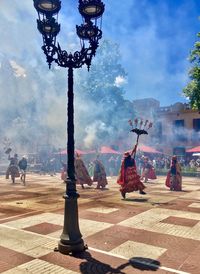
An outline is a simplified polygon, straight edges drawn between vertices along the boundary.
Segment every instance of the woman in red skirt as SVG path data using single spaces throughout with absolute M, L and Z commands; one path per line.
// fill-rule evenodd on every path
M 155 172 L 155 168 L 154 170 L 153 166 L 149 160 L 149 158 L 148 157 L 144 157 L 143 168 L 141 178 L 142 180 L 144 177 L 144 183 L 147 183 L 148 179 L 157 179 Z
M 126 197 L 126 193 L 127 193 L 131 192 L 140 190 L 139 191 L 140 194 L 147 194 L 143 191 L 145 187 L 144 184 L 140 181 L 140 177 L 137 173 L 136 164 L 134 158 L 132 157 L 137 148 L 137 144 L 132 151 L 133 152 L 125 152 L 124 155 L 121 166 L 118 178 L 117 183 L 121 185 L 120 191 L 123 198 L 125 199 Z
M 169 187 L 171 191 L 182 191 L 182 182 L 181 167 L 179 163 L 178 162 L 177 157 L 178 156 L 174 155 L 171 160 L 170 170 L 168 171 L 166 181 L 165 183 L 167 187 Z

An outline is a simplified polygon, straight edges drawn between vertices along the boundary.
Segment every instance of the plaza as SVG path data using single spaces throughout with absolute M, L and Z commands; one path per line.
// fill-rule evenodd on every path
M 63 225 L 64 201 L 62 197 L 65 191 L 65 185 L 60 178 L 60 174 L 53 176 L 30 173 L 27 177 L 26 187 L 17 178 L 15 184 L 1 176 L 0 181 L 0 273 L 9 274 L 38 273 L 60 273 L 73 274 L 77 273 L 92 274 L 100 273 L 104 274 L 115 273 L 189 273 L 200 274 L 199 256 L 200 252 L 200 178 L 188 177 L 183 177 L 183 192 L 171 192 L 165 186 L 165 176 L 159 176 L 156 180 L 146 183 L 146 195 L 141 195 L 136 192 L 129 193 L 124 201 L 119 194 L 119 187 L 116 183 L 116 177 L 108 177 L 108 187 L 104 190 L 97 190 L 95 185 L 83 189 L 77 186 L 80 197 L 78 201 L 79 224 L 83 239 L 88 248 L 85 252 L 71 256 L 56 252 Z

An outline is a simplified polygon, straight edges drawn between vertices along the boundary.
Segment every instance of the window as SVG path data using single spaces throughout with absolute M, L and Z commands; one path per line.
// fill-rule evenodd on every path
M 175 137 L 176 141 L 185 142 L 187 141 L 186 133 L 184 127 L 184 120 L 177 120 L 173 121 L 173 130 Z
M 181 128 L 185 127 L 184 126 L 184 120 L 175 120 L 174 122 L 174 126 L 176 129 Z
M 154 130 L 152 135 L 157 142 L 163 141 L 162 140 L 163 136 L 162 124 L 159 120 L 159 122 L 156 122 L 155 125 L 155 130 Z
M 199 132 L 200 132 L 200 119 L 193 119 L 193 127 L 194 131 Z

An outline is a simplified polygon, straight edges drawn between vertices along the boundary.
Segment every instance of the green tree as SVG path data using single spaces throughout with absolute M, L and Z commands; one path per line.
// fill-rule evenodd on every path
M 87 138 L 90 134 L 95 136 L 90 144 L 94 146 L 106 144 L 110 145 L 123 138 L 125 134 L 129 132 L 128 120 L 134 117 L 134 111 L 132 103 L 124 98 L 124 87 L 123 83 L 125 83 L 127 75 L 121 63 L 121 57 L 118 44 L 114 43 L 109 40 L 104 40 L 101 44 L 97 51 L 97 53 L 92 63 L 90 71 L 84 74 L 83 71 L 78 72 L 78 78 L 76 91 L 77 91 L 79 98 L 82 97 L 82 102 L 86 102 L 87 107 L 84 109 L 78 106 L 76 112 L 75 112 L 78 117 L 77 124 L 81 122 L 81 127 L 79 127 L 79 136 L 77 136 L 77 142 L 85 139 L 85 135 L 87 140 L 92 138 Z M 85 121 L 87 124 L 83 125 Z
M 189 98 L 191 107 L 194 109 L 200 109 L 200 43 L 199 41 L 194 44 L 194 48 L 191 52 L 189 58 L 190 62 L 192 63 L 192 67 L 189 72 L 189 76 L 191 80 L 188 84 L 183 90 L 183 94 L 187 97 Z M 197 36 L 200 37 L 200 33 L 199 32 Z

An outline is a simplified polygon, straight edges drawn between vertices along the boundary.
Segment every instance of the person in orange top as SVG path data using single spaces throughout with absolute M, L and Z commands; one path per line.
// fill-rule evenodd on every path
M 139 191 L 140 194 L 147 194 L 143 191 L 145 187 L 144 184 L 140 181 L 140 177 L 137 173 L 136 165 L 134 157 L 132 157 L 135 152 L 136 152 L 137 146 L 136 144 L 134 148 L 131 152 L 128 151 L 124 153 L 124 157 L 122 161 L 120 170 L 119 175 L 117 181 L 118 184 L 121 185 L 120 191 L 123 198 L 125 199 L 126 197 L 126 193 L 127 193 L 131 192 L 140 190 Z

